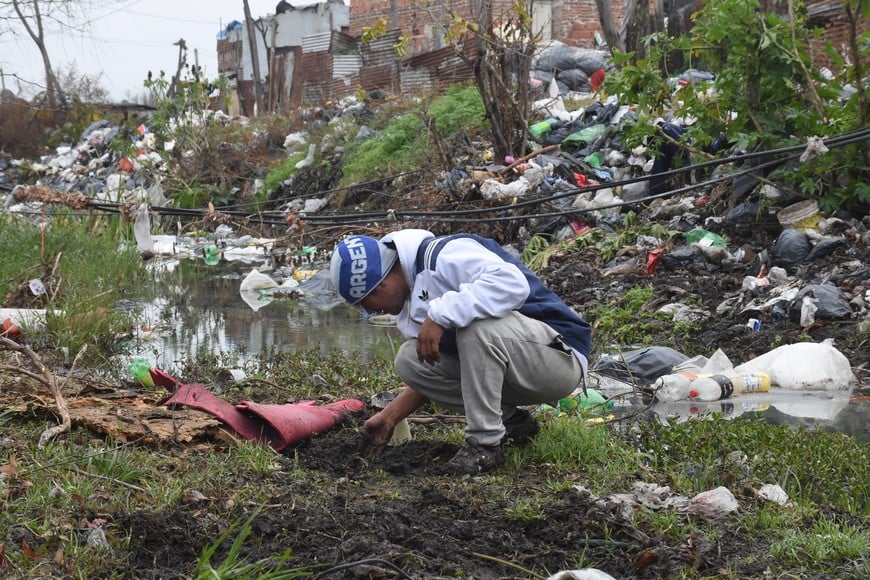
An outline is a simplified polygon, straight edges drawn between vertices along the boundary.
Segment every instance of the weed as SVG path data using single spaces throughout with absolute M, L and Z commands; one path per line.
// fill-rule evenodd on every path
M 545 518 L 545 513 L 541 505 L 529 499 L 521 498 L 505 510 L 504 518 L 514 519 L 525 522 L 529 522 Z
M 133 245 L 118 246 L 119 240 L 93 234 L 82 220 L 71 216 L 54 216 L 45 229 L 30 222 L 9 216 L 0 217 L 3 234 L 0 238 L 0 295 L 8 297 L 15 292 L 29 301 L 28 307 L 46 309 L 44 325 L 32 325 L 32 340 L 40 348 L 63 348 L 71 357 L 79 352 L 83 345 L 90 345 L 86 360 L 92 362 L 110 351 L 115 337 L 129 325 L 127 315 L 111 309 L 116 300 L 137 296 L 139 281 L 146 277 L 144 266 Z M 34 296 L 27 287 L 31 279 L 41 279 L 46 290 L 41 296 Z
M 629 148 L 642 142 L 654 147 L 661 140 L 652 121 L 679 102 L 682 115 L 697 119 L 687 132 L 688 140 L 700 149 L 709 146 L 714 139 L 721 138 L 745 151 L 799 144 L 814 135 L 834 135 L 859 129 L 866 124 L 866 104 L 856 94 L 843 104 L 839 98 L 843 87 L 853 81 L 869 51 L 859 29 L 852 29 L 850 65 L 829 46 L 828 55 L 838 61 L 839 76 L 826 76 L 811 69 L 810 29 L 807 25 L 807 15 L 790 4 L 787 18 L 761 9 L 759 0 L 723 0 L 709 2 L 694 16 L 691 37 L 672 38 L 662 32 L 645 37 L 646 59 L 615 50 L 614 61 L 619 68 L 608 75 L 603 90 L 620 96 L 624 102 L 636 104 L 640 120 L 623 135 Z M 824 211 L 866 205 L 870 190 L 865 184 L 866 151 L 857 145 L 843 148 L 837 155 L 825 155 L 795 168 L 789 166 L 774 173 L 773 178 L 818 198 Z M 717 72 L 712 82 L 674 89 L 669 82 L 668 64 L 676 56 L 688 64 Z
M 870 507 L 870 483 L 865 476 L 870 466 L 870 451 L 852 438 L 842 434 L 785 425 L 768 425 L 755 418 L 739 417 L 728 422 L 726 430 L 719 415 L 713 414 L 698 420 L 664 426 L 651 421 L 639 424 L 641 448 L 653 469 L 669 473 L 669 484 L 674 488 L 696 493 L 722 485 L 729 487 L 740 485 L 760 486 L 765 483 L 779 483 L 793 500 L 830 505 L 851 514 L 865 513 Z
M 642 312 L 642 308 L 653 296 L 653 288 L 649 286 L 636 286 L 629 289 L 615 300 L 611 302 L 601 303 L 586 312 L 587 319 L 596 330 L 596 340 L 601 343 L 634 344 L 644 344 L 649 330 L 663 324 L 672 322 L 669 314 L 654 312 Z
M 483 111 L 482 99 L 477 91 L 470 87 L 454 87 L 441 97 L 437 98 L 425 110 L 419 109 L 392 115 L 379 134 L 349 148 L 350 154 L 344 156 L 350 160 L 344 166 L 341 184 L 345 185 L 379 178 L 384 175 L 409 171 L 420 166 L 422 161 L 436 157 L 429 153 L 435 148 L 429 143 L 430 139 L 438 140 L 458 132 L 475 133 L 487 126 Z M 422 119 L 434 119 L 434 126 L 427 126 Z M 432 137 L 430 131 L 436 131 L 440 134 Z
M 231 455 L 243 464 L 248 466 L 252 470 L 255 475 L 265 476 L 273 473 L 281 467 L 276 462 L 277 455 L 274 450 L 267 446 L 256 442 L 246 441 L 240 441 L 231 451 Z
M 849 577 L 865 577 L 870 570 L 870 562 L 867 558 L 867 547 L 870 543 L 870 532 L 866 527 L 848 524 L 822 515 L 808 530 L 786 527 L 781 529 L 781 536 L 771 545 L 771 554 L 784 568 L 793 566 L 810 570 L 824 570 L 833 563 L 841 563 L 841 573 Z
M 306 567 L 301 567 L 290 569 L 284 569 L 284 565 L 291 559 L 291 551 L 287 550 L 277 558 L 266 558 L 250 563 L 241 557 L 241 551 L 245 541 L 251 533 L 251 525 L 255 518 L 260 512 L 259 508 L 251 514 L 244 523 L 237 521 L 232 524 L 218 537 L 216 541 L 204 550 L 194 570 L 195 577 L 201 580 L 212 579 L 247 578 L 260 578 L 274 580 L 280 580 L 306 577 L 310 576 L 310 569 Z M 241 526 L 224 559 L 215 569 L 211 561 L 218 549 L 225 543 L 241 523 Z
M 306 150 L 292 154 L 271 168 L 263 181 L 263 186 L 262 190 L 266 195 L 275 190 L 284 182 L 296 173 L 297 170 L 296 165 L 307 156 Z

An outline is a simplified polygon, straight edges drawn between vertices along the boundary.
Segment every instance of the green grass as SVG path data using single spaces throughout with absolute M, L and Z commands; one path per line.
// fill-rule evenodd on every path
M 209 546 L 203 551 L 194 571 L 194 577 L 200 580 L 227 579 L 232 578 L 254 578 L 270 580 L 281 580 L 306 577 L 310 577 L 310 571 L 307 567 L 285 568 L 285 564 L 292 559 L 292 552 L 288 550 L 276 558 L 266 558 L 252 562 L 246 561 L 241 555 L 242 547 L 251 533 L 251 523 L 260 512 L 257 508 L 243 523 L 238 520 L 234 522 Z M 218 549 L 237 532 L 224 559 L 215 565 L 211 561 Z
M 87 360 L 93 361 L 110 350 L 115 336 L 126 328 L 128 315 L 112 310 L 114 303 L 123 298 L 135 298 L 147 273 L 133 242 L 121 243 L 132 238 L 132 225 L 118 226 L 118 217 L 97 218 L 90 220 L 75 216 L 59 215 L 51 218 L 44 230 L 31 221 L 0 215 L 0 256 L 0 296 L 8 296 L 31 279 L 42 279 L 47 291 L 42 297 L 35 297 L 26 290 L 27 307 L 47 309 L 45 327 L 28 329 L 31 340 L 40 348 L 65 349 L 70 360 L 87 344 Z
M 489 124 L 485 118 L 482 99 L 474 87 L 453 87 L 444 95 L 436 99 L 424 110 L 420 108 L 395 115 L 386 121 L 379 134 L 358 144 L 349 144 L 348 153 L 344 157 L 348 160 L 343 169 L 342 185 L 366 181 L 415 169 L 421 166 L 421 162 L 432 158 L 433 136 L 422 120 L 424 116 L 434 119 L 435 128 L 443 140 L 459 132 L 475 135 L 485 130 Z
M 675 547 L 695 536 L 714 546 L 727 541 L 732 530 L 743 543 L 760 543 L 770 549 L 745 556 L 772 573 L 818 574 L 832 569 L 844 577 L 862 577 L 867 570 L 868 446 L 842 435 L 737 418 L 726 422 L 713 416 L 670 426 L 652 421 L 614 427 L 587 423 L 582 415 L 543 419 L 541 434 L 527 446 L 507 449 L 507 468 L 482 477 L 450 482 L 443 492 L 466 504 L 469 510 L 498 505 L 503 518 L 524 526 L 542 526 L 553 513 L 576 501 L 574 488 L 581 484 L 596 496 L 629 492 L 636 481 L 656 482 L 685 497 L 724 484 L 740 499 L 740 511 L 722 524 L 670 509 L 653 510 L 636 506 L 632 526 Z M 39 449 L 35 442 L 46 421 L 10 412 L 0 414 L 3 430 L 26 444 L 0 449 L 0 498 L 5 506 L 0 516 L 0 537 L 8 537 L 11 530 L 26 529 L 44 542 L 34 547 L 37 561 L 23 555 L 19 545 L 7 545 L 7 558 L 22 576 L 44 575 L 54 554 L 62 550 L 72 577 L 95 577 L 124 567 L 123 556 L 132 539 L 110 520 L 103 527 L 111 552 L 87 547 L 83 527 L 101 514 L 171 514 L 186 523 L 190 513 L 205 514 L 191 532 L 199 557 L 193 577 L 295 577 L 304 571 L 285 548 L 270 553 L 261 546 L 264 539 L 290 530 L 258 528 L 256 506 L 320 513 L 361 493 L 370 501 L 400 505 L 419 503 L 419 490 L 374 464 L 357 474 L 341 478 L 306 466 L 299 453 L 279 454 L 266 447 L 248 442 L 214 445 L 203 451 L 192 448 L 170 450 L 152 449 L 139 444 L 98 439 L 81 427 Z M 380 360 L 363 366 L 352 356 L 327 356 L 314 349 L 258 358 L 248 370 L 259 386 L 230 385 L 226 398 L 234 401 L 242 390 L 264 402 L 311 398 L 358 396 L 398 388 L 390 362 Z M 414 427 L 415 443 L 438 439 L 460 445 L 463 436 L 460 423 Z M 764 483 L 780 483 L 795 504 L 789 508 L 767 503 L 751 494 Z M 589 537 L 619 543 L 627 540 L 618 524 L 601 519 Z M 189 368 L 199 370 L 204 384 L 220 361 L 205 361 L 210 367 L 190 361 Z M 578 562 L 590 563 L 581 546 L 584 537 L 578 536 Z M 728 561 L 727 569 L 742 570 L 740 560 Z
M 270 169 L 263 181 L 262 193 L 268 194 L 274 190 L 286 180 L 296 173 L 296 164 L 307 156 L 307 146 L 304 150 L 292 154 L 279 162 Z
M 693 494 L 722 485 L 733 489 L 740 486 L 759 487 L 766 483 L 779 484 L 793 500 L 838 509 L 853 515 L 866 515 L 870 510 L 870 454 L 867 446 L 844 434 L 787 425 L 770 425 L 754 418 L 739 417 L 727 422 L 714 413 L 706 418 L 666 426 L 650 421 L 639 424 L 637 439 L 649 468 L 666 477 L 665 482 L 674 489 Z
M 671 324 L 671 316 L 665 313 L 653 312 L 642 312 L 643 306 L 655 296 L 652 285 L 639 286 L 628 289 L 615 300 L 599 303 L 585 311 L 586 318 L 595 329 L 597 342 L 601 344 L 646 344 L 650 336 L 655 336 L 654 331 Z

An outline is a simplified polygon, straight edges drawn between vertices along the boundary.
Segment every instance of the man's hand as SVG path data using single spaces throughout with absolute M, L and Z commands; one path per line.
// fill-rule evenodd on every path
M 421 326 L 417 339 L 417 352 L 419 361 L 428 363 L 433 365 L 440 361 L 440 341 L 445 331 L 445 329 L 434 322 L 427 316 Z
M 398 395 L 385 408 L 368 419 L 361 428 L 361 435 L 360 452 L 364 454 L 374 450 L 378 451 L 388 444 L 393 434 L 396 425 L 402 420 L 406 418 L 415 410 L 426 402 L 426 398 L 410 387 L 405 384 Z
M 361 434 L 360 453 L 367 454 L 372 451 L 379 451 L 387 444 L 392 436 L 395 425 L 390 424 L 383 410 L 368 419 L 363 425 L 361 429 Z

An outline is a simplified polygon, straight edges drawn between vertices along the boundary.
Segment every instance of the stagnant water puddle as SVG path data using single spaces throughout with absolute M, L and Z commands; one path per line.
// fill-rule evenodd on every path
M 180 361 L 199 353 L 215 355 L 229 368 L 244 368 L 245 362 L 262 353 L 300 349 L 319 349 L 325 353 L 336 351 L 360 353 L 364 359 L 379 357 L 390 359 L 402 337 L 395 327 L 366 319 L 357 309 L 344 305 L 329 307 L 330 298 L 313 300 L 288 293 L 241 294 L 240 287 L 245 277 L 263 263 L 223 262 L 210 266 L 201 259 L 159 258 L 149 265 L 154 286 L 154 297 L 142 310 L 137 331 L 132 339 L 130 357 L 141 357 L 172 374 Z M 767 393 L 752 393 L 716 402 L 691 402 L 657 403 L 648 411 L 661 421 L 686 421 L 715 411 L 727 419 L 754 413 L 770 423 L 823 427 L 848 434 L 860 440 L 870 442 L 870 402 L 842 393 L 831 396 L 814 393 L 801 393 L 774 389 Z M 627 384 L 593 375 L 590 384 L 606 396 L 625 393 L 631 389 Z M 645 407 L 638 395 L 618 398 L 616 410 L 627 413 Z
M 326 309 L 322 303 L 297 297 L 291 292 L 260 293 L 244 297 L 239 289 L 243 280 L 255 266 L 229 262 L 207 267 L 201 260 L 187 259 L 158 260 L 149 265 L 155 297 L 143 307 L 130 346 L 131 358 L 145 358 L 153 365 L 172 373 L 180 361 L 201 354 L 216 355 L 225 364 L 243 367 L 245 362 L 262 353 L 317 349 L 325 353 L 334 351 L 359 352 L 367 359 L 378 355 L 392 360 L 392 353 L 401 335 L 395 327 L 380 325 L 365 319 L 359 310 L 345 304 Z

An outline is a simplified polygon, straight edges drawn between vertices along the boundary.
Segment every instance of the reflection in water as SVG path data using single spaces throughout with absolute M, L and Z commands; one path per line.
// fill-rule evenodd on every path
M 239 285 L 250 267 L 226 262 L 210 268 L 201 261 L 185 260 L 171 260 L 151 265 L 155 297 L 144 307 L 140 317 L 140 334 L 133 347 L 132 355 L 145 358 L 155 365 L 171 373 L 179 361 L 200 354 L 223 355 L 232 354 L 238 366 L 262 352 L 319 349 L 324 353 L 333 351 L 358 352 L 364 359 L 378 356 L 392 358 L 393 347 L 402 337 L 394 327 L 375 326 L 366 323 L 358 310 L 346 305 L 327 310 L 318 309 L 304 299 L 286 295 L 275 298 L 255 311 L 241 298 Z
M 854 397 L 847 391 L 832 394 L 821 392 L 799 392 L 774 388 L 765 393 L 748 393 L 718 401 L 696 401 L 684 400 L 665 403 L 657 401 L 647 413 L 663 424 L 674 422 L 679 423 L 716 414 L 727 420 L 743 416 L 759 418 L 770 424 L 785 424 L 810 428 L 822 428 L 847 434 L 861 441 L 870 442 L 870 402 Z M 632 385 L 592 372 L 590 376 L 590 384 L 607 396 L 626 395 L 614 401 L 621 412 L 627 414 L 645 409 L 646 405 L 640 396 L 632 393 Z
M 225 366 L 242 366 L 250 359 L 264 352 L 318 349 L 326 354 L 335 351 L 359 353 L 364 359 L 381 357 L 389 359 L 402 338 L 396 327 L 366 322 L 358 310 L 345 304 L 328 310 L 319 309 L 307 300 L 288 297 L 276 298 L 254 308 L 248 305 L 239 293 L 240 284 L 252 267 L 228 262 L 209 267 L 200 260 L 170 260 L 153 263 L 154 298 L 143 309 L 139 323 L 145 330 L 154 326 L 153 332 L 143 334 L 132 347 L 131 357 L 142 357 L 171 374 L 177 371 L 180 361 L 201 354 L 217 355 Z M 682 421 L 714 412 L 728 419 L 745 414 L 755 414 L 772 423 L 823 427 L 846 433 L 864 441 L 870 441 L 867 418 L 870 414 L 870 402 L 850 401 L 847 394 L 833 398 L 818 394 L 774 391 L 768 393 L 746 394 L 723 401 L 656 403 L 651 412 L 661 421 Z M 630 385 L 592 373 L 590 384 L 608 396 L 631 391 Z M 616 403 L 626 411 L 644 408 L 636 396 Z

